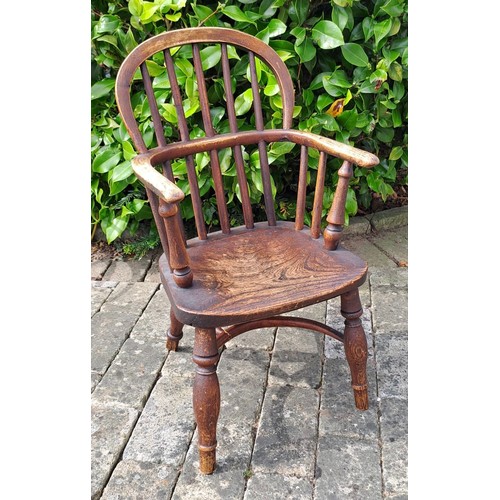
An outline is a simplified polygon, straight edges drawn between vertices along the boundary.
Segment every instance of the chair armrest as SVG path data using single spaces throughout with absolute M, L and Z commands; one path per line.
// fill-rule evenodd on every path
M 189 288 L 192 284 L 193 278 L 193 274 L 190 268 L 190 263 L 177 215 L 178 211 L 178 204 L 184 197 L 183 191 L 154 168 L 151 163 L 149 154 L 145 153 L 137 156 L 132 159 L 132 167 L 135 174 L 146 187 L 157 195 L 160 199 L 158 212 L 164 222 L 168 244 L 166 251 L 175 283 L 182 288 Z
M 284 130 L 286 136 L 290 141 L 313 148 L 357 165 L 361 167 L 365 167 L 369 168 L 378 164 L 379 160 L 377 156 L 368 152 L 357 148 L 314 133 L 304 131 L 292 130 Z
M 133 171 L 143 184 L 167 203 L 176 203 L 184 199 L 184 195 L 183 191 L 159 172 L 151 165 L 149 157 L 147 154 L 135 156 L 131 161 Z

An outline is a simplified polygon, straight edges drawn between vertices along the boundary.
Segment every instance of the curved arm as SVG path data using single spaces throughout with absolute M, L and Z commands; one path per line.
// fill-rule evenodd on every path
M 135 156 L 131 161 L 133 171 L 143 184 L 167 203 L 176 203 L 184 199 L 184 195 L 183 191 L 154 168 L 146 154 Z
M 155 148 L 139 156 L 153 164 L 157 164 L 165 161 L 183 157 L 201 152 L 228 148 L 240 145 L 248 145 L 257 143 L 261 141 L 270 142 L 291 142 L 313 148 L 362 167 L 372 167 L 379 163 L 378 157 L 373 154 L 351 146 L 313 133 L 289 129 L 270 129 L 261 131 L 246 131 L 234 133 L 221 134 L 216 136 L 193 139 L 189 141 L 182 141 Z

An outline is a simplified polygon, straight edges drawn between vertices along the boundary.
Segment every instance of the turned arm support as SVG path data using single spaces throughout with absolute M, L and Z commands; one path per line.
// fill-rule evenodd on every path
M 170 265 L 175 283 L 182 288 L 187 288 L 191 286 L 193 279 L 193 274 L 189 265 L 189 260 L 182 233 L 177 217 L 175 217 L 178 211 L 178 203 L 184 198 L 184 194 L 181 189 L 165 177 L 152 166 L 147 154 L 143 154 L 137 156 L 132 159 L 132 167 L 135 174 L 145 186 L 156 194 L 160 198 L 159 207 L 159 214 L 162 218 L 164 223 L 168 242 L 168 256 Z

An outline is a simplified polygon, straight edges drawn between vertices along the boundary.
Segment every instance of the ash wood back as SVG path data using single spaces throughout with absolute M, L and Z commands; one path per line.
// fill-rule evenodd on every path
M 253 124 L 245 123 L 246 127 L 258 131 L 265 130 L 259 84 L 259 65 L 263 63 L 272 71 L 279 89 L 282 105 L 282 128 L 291 129 L 294 103 L 294 88 L 288 69 L 276 52 L 264 42 L 248 34 L 225 28 L 204 27 L 183 29 L 164 33 L 147 40 L 134 49 L 124 61 L 118 73 L 116 85 L 116 97 L 119 110 L 131 138 L 138 152 L 143 154 L 153 147 L 150 135 L 153 130 L 157 146 L 166 146 L 165 131 L 177 121 L 177 140 L 184 143 L 201 134 L 208 138 L 215 137 L 219 133 L 211 112 L 211 101 L 217 101 L 217 106 L 223 104 L 222 96 L 210 96 L 207 91 L 206 79 L 217 80 L 227 106 L 223 113 L 227 120 L 229 129 L 221 132 L 238 132 L 238 117 L 242 112 L 236 108 L 232 72 L 239 57 L 248 57 L 249 90 L 253 104 Z M 207 238 L 197 172 L 199 166 L 193 154 L 184 157 L 187 179 L 198 236 L 202 240 Z M 221 230 L 225 235 L 230 233 L 230 223 L 219 155 L 217 150 L 209 150 L 208 153 Z M 254 223 L 243 154 L 241 145 L 236 145 L 231 148 L 241 200 L 244 223 L 247 228 L 254 228 Z M 268 224 L 274 227 L 276 220 L 266 143 L 263 139 L 257 141 L 262 187 Z M 163 223 L 157 214 L 160 207 L 156 194 L 146 190 L 160 234 L 164 250 L 169 251 Z M 170 181 L 174 179 L 175 165 L 169 160 L 162 163 L 163 173 Z M 150 119 L 143 123 L 137 119 L 140 114 L 144 115 L 144 107 L 149 105 Z M 140 97 L 141 81 L 147 103 Z M 189 129 L 189 124 L 196 124 L 196 130 Z M 215 69 L 214 61 L 218 63 Z

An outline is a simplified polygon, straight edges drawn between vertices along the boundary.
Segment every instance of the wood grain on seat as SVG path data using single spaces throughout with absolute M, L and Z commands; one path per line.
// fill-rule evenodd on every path
M 327 299 L 359 286 L 363 283 L 366 276 L 367 267 L 365 262 L 347 250 L 339 248 L 334 252 L 325 250 L 321 240 L 312 240 L 307 230 L 295 231 L 293 223 L 279 221 L 277 226 L 270 227 L 265 223 L 256 223 L 255 229 L 248 231 L 245 227 L 233 229 L 230 235 L 215 233 L 206 240 L 188 240 L 188 252 L 194 277 L 192 288 L 180 288 L 175 284 L 164 255 L 160 260 L 162 280 L 180 321 L 186 324 L 201 325 L 208 327 L 230 325 L 292 310 Z

